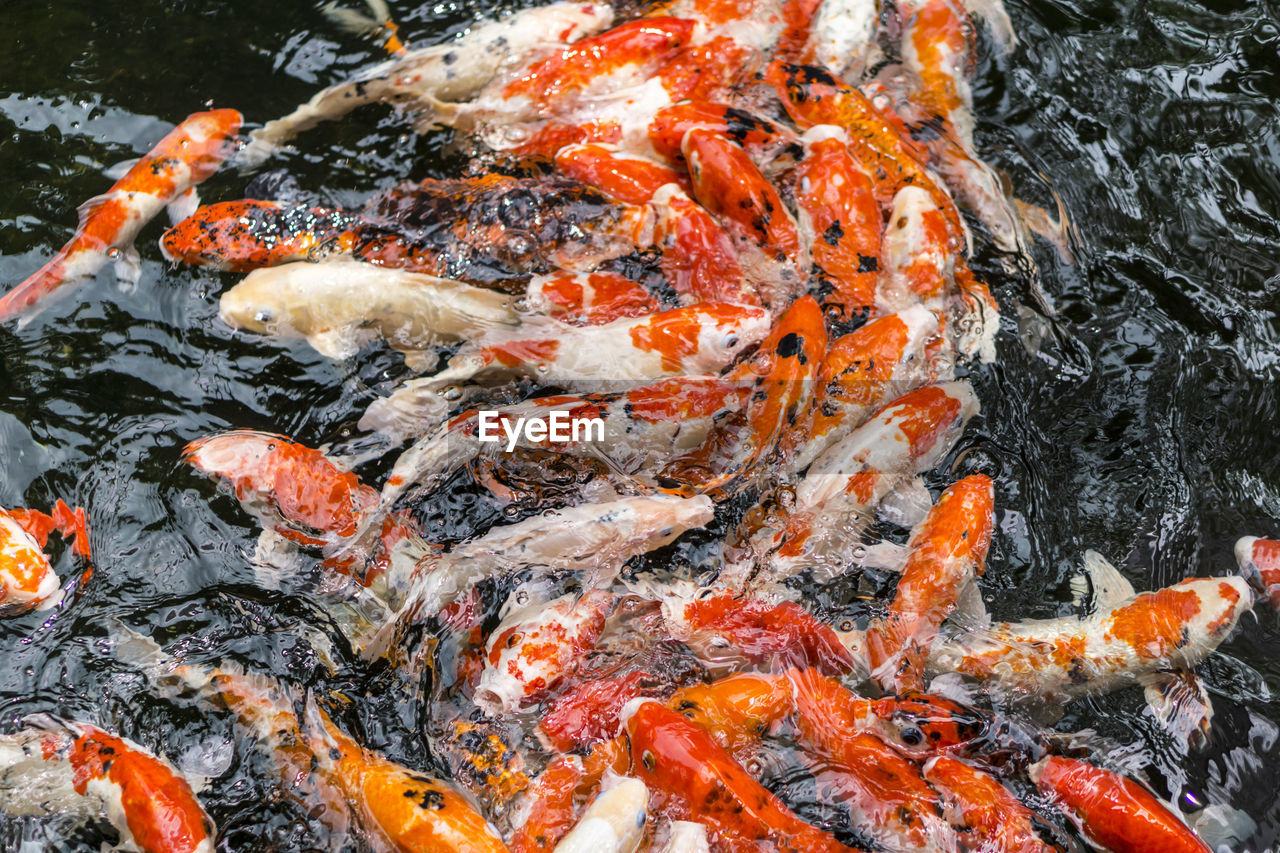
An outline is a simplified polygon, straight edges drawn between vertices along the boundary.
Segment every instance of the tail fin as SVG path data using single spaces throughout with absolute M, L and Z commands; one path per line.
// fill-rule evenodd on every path
M 398 36 L 398 26 L 394 21 L 384 0 L 364 0 L 372 16 L 359 11 L 340 6 L 335 0 L 320 5 L 319 9 L 322 14 L 343 29 L 360 36 L 382 41 L 383 49 L 390 55 L 395 56 L 402 55 L 407 48 Z

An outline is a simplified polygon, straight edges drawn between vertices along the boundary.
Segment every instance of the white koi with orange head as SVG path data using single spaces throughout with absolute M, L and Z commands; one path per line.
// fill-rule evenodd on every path
M 47 264 L 0 299 L 0 322 L 32 311 L 38 303 L 66 284 L 94 275 L 110 261 L 130 263 L 136 268 L 125 272 L 136 280 L 137 257 L 132 244 L 137 235 L 164 207 L 189 196 L 195 186 L 212 175 L 231 150 L 230 142 L 238 133 L 242 118 L 236 110 L 222 109 L 192 114 L 174 129 L 105 193 L 92 199 L 80 207 L 80 222 L 73 237 Z
M 0 613 L 9 613 L 35 609 L 46 609 L 55 605 L 59 599 L 56 595 L 60 586 L 60 581 L 48 558 L 32 536 L 6 511 L 0 509 Z

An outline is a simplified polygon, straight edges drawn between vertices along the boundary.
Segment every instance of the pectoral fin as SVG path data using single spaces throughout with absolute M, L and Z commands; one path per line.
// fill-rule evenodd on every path
M 115 250 L 114 259 L 114 271 L 121 284 L 127 289 L 131 289 L 139 282 L 141 275 L 141 262 L 140 257 L 136 249 L 131 245 Z
M 200 198 L 194 185 L 173 199 L 167 206 L 167 211 L 171 224 L 177 224 L 193 215 L 198 207 Z
M 1158 723 L 1183 746 L 1187 747 L 1205 742 L 1209 734 L 1213 711 L 1211 700 L 1203 684 L 1193 671 L 1187 669 L 1154 672 L 1139 679 L 1144 688 L 1147 703 Z

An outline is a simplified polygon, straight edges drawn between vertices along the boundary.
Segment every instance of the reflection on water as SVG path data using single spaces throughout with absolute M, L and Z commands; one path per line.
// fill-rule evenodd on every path
M 978 141 L 1029 201 L 1050 205 L 1056 192 L 1075 225 L 1077 265 L 1065 267 L 1043 243 L 1037 247 L 1041 284 L 1058 311 L 1047 325 L 1008 309 L 1000 363 L 976 372 L 984 411 L 956 455 L 958 469 L 996 471 L 1000 527 L 984 586 L 996 618 L 1052 616 L 1068 611 L 1067 583 L 1087 547 L 1104 552 L 1143 590 L 1187 576 L 1233 572 L 1231 545 L 1241 534 L 1280 536 L 1280 246 L 1276 217 L 1280 207 L 1280 3 L 1077 2 L 1037 0 L 1010 5 L 1020 44 L 1009 56 L 984 59 L 975 86 Z M 305 346 L 234 335 L 217 320 L 215 295 L 233 279 L 212 272 L 166 269 L 156 245 L 158 222 L 142 235 L 143 277 L 135 290 L 121 290 L 108 270 L 22 328 L 0 330 L 0 504 L 46 506 L 60 496 L 91 511 L 98 571 L 83 596 L 45 622 L 37 615 L 0 622 L 0 704 L 7 719 L 38 710 L 94 719 L 168 753 L 180 766 L 216 776 L 205 796 L 228 849 L 303 849 L 311 842 L 297 805 L 270 800 L 272 771 L 226 722 L 149 696 L 140 677 L 112 662 L 101 646 L 104 618 L 117 613 L 211 660 L 229 653 L 303 684 L 320 683 L 353 699 L 346 720 L 374 746 L 414 766 L 433 767 L 411 697 L 388 692 L 336 642 L 341 679 L 325 677 L 296 626 L 330 624 L 304 597 L 260 590 L 246 562 L 257 530 L 231 499 L 176 463 L 179 447 L 194 437 L 231 426 L 273 430 L 314 445 L 350 424 L 396 367 L 390 355 L 368 352 L 349 364 L 328 362 Z M 43 262 L 70 234 L 74 206 L 108 186 L 105 169 L 144 152 L 171 123 L 206 105 L 239 107 L 252 122 L 282 114 L 320 86 L 373 59 L 366 47 L 317 19 L 309 0 L 274 2 L 7 3 L 0 37 L 0 282 L 9 287 Z M 1217 709 L 1212 742 L 1186 759 L 1169 752 L 1132 690 L 1070 706 L 1060 730 L 1091 728 L 1120 744 L 1116 754 L 1135 769 L 1148 761 L 1186 804 L 1225 802 L 1247 810 L 1259 826 L 1247 849 L 1268 850 L 1280 845 L 1280 705 L 1280 619 L 1262 609 L 1203 671 Z M 389 111 L 366 107 L 340 125 L 317 128 L 275 161 L 314 202 L 351 205 L 405 177 L 448 176 L 443 136 L 417 138 Z M 399 4 L 393 10 L 410 38 L 455 30 L 489 6 Z M 476 496 L 459 492 L 430 506 L 427 522 L 455 535 L 501 514 Z M 0 847 L 25 839 L 49 849 L 91 849 L 102 840 L 91 826 L 68 836 L 57 826 L 24 823 L 0 827 Z M 1026 276 L 988 255 L 978 264 L 1006 306 L 1036 304 Z M 239 198 L 252 177 L 228 170 L 203 186 L 206 199 Z M 774 780 L 802 797 L 805 781 Z

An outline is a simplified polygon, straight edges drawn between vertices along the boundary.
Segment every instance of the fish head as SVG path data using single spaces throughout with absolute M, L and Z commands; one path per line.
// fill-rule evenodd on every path
M 186 136 L 179 143 L 181 157 L 188 163 L 193 183 L 202 182 L 215 173 L 232 149 L 231 143 L 238 134 L 243 121 L 242 113 L 233 109 L 216 109 L 192 114 L 179 126 Z
M 903 697 L 880 700 L 877 704 L 878 734 L 909 755 L 922 756 L 968 743 L 979 738 L 986 732 L 988 725 L 984 716 L 976 709 L 941 696 L 914 694 Z
M 297 263 L 256 270 L 220 297 L 219 316 L 229 327 L 261 334 L 279 336 L 305 336 L 324 327 L 324 319 L 314 315 L 320 301 L 310 297 L 292 274 Z
M 721 303 L 705 303 L 696 307 L 698 318 L 697 351 L 690 366 L 697 371 L 715 371 L 730 363 L 751 346 L 759 342 L 768 334 L 771 324 L 769 313 L 762 308 Z
M 59 579 L 45 554 L 33 536 L 7 511 L 0 509 L 0 613 L 22 611 L 50 606 L 56 602 L 54 598 L 59 588 Z

